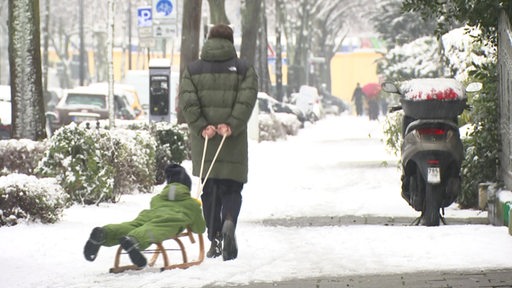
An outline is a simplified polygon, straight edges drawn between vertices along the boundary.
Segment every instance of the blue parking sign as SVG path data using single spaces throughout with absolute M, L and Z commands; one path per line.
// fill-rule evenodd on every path
M 152 7 L 148 6 L 149 7 L 138 7 L 137 9 L 138 27 L 151 27 L 152 25 Z

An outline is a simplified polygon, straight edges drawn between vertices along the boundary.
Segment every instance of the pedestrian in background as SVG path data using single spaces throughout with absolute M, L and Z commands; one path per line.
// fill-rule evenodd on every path
M 361 116 L 363 113 L 363 100 L 364 94 L 361 87 L 360 88 L 360 83 L 358 82 L 355 89 L 353 93 L 352 100 L 354 102 L 356 109 L 356 114 L 357 116 Z
M 204 186 L 202 195 L 203 211 L 211 244 L 206 256 L 210 258 L 222 255 L 224 260 L 236 259 L 238 252 L 235 235 L 238 216 L 241 208 L 243 184 L 247 182 L 248 166 L 248 146 L 247 125 L 257 98 L 258 84 L 257 74 L 252 66 L 237 57 L 233 39 L 233 30 L 227 25 L 219 24 L 212 27 L 201 52 L 200 59 L 188 65 L 184 72 L 180 87 L 179 100 L 179 107 L 189 128 L 192 150 L 193 176 L 205 176 L 223 136 L 227 137 Z M 204 163 L 204 171 L 200 172 L 205 138 L 209 138 Z

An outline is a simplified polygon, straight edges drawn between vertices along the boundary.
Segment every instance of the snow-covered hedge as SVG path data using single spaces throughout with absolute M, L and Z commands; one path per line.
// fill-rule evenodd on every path
M 48 141 L 38 142 L 25 139 L 10 139 L 0 141 L 0 177 L 14 173 L 28 174 L 29 175 L 33 174 L 34 170 L 37 166 L 48 146 Z
M 294 114 L 286 113 L 275 113 L 276 117 L 276 119 L 280 122 L 284 129 L 286 134 L 289 135 L 293 135 L 291 136 L 297 135 L 299 130 L 302 126 L 300 121 L 298 119 Z
M 479 30 L 468 27 L 462 27 L 453 30 L 443 35 L 441 44 L 434 36 L 426 36 L 400 46 L 395 47 L 387 52 L 385 56 L 379 62 L 379 73 L 385 75 L 387 79 L 393 79 L 393 81 L 399 81 L 424 77 L 452 77 L 464 83 L 468 76 L 469 72 L 475 70 L 475 64 L 480 65 L 495 61 L 496 52 L 489 43 L 475 43 L 473 40 L 481 34 Z M 443 58 L 439 53 L 441 47 L 443 51 Z
M 274 114 L 262 114 L 264 113 L 258 115 L 259 125 L 259 141 L 275 141 L 279 139 L 286 139 L 286 132 L 280 121 L 279 122 Z
M 118 128 L 110 130 L 99 128 L 89 128 L 72 124 L 58 130 L 50 140 L 49 147 L 36 170 L 37 175 L 44 177 L 55 177 L 74 202 L 88 205 L 103 202 L 117 202 L 120 195 L 138 191 L 143 193 L 152 191 L 152 187 L 158 182 L 164 182 L 156 175 L 160 170 L 160 178 L 163 178 L 163 167 L 171 162 L 181 163 L 187 155 L 186 151 L 185 136 L 175 126 L 141 124 L 133 125 L 124 129 Z
M 296 135 L 301 127 L 301 123 L 295 115 L 288 113 L 262 113 L 258 115 L 259 127 L 259 141 L 275 141 L 279 139 L 286 139 L 287 135 Z
M 39 221 L 42 223 L 54 223 L 60 219 L 62 215 L 63 209 L 67 207 L 68 201 L 68 196 L 54 178 L 49 178 L 39 179 L 34 176 L 30 176 L 23 174 L 12 174 L 0 177 L 0 226 L 10 226 L 18 224 L 23 219 L 26 221 Z
M 145 122 L 139 124 L 127 126 L 128 129 L 137 130 L 148 131 L 155 140 L 156 142 L 154 158 L 156 167 L 155 176 L 156 182 L 153 184 L 162 184 L 165 180 L 164 169 L 170 162 L 179 163 L 186 159 L 190 159 L 190 153 L 191 147 L 188 135 L 188 128 L 186 124 L 180 124 L 178 125 L 165 122 L 161 122 L 154 124 L 150 124 Z
M 128 147 L 115 138 L 105 129 L 89 129 L 72 124 L 56 131 L 50 141 L 50 146 L 36 170 L 36 174 L 46 177 L 55 177 L 64 189 L 71 197 L 72 201 L 83 204 L 92 204 L 104 201 L 115 202 L 121 193 L 118 185 L 114 190 L 116 167 L 122 166 L 120 158 L 127 154 Z M 119 170 L 129 178 L 130 172 Z

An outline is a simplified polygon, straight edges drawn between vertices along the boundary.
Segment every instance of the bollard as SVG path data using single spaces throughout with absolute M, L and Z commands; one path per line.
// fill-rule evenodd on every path
M 485 183 L 479 183 L 478 188 L 478 206 L 480 210 L 484 210 L 487 208 L 488 202 L 487 191 L 489 187 L 492 183 L 487 182 Z
M 511 235 L 512 237 L 512 213 L 509 213 L 509 217 L 508 228 L 509 235 Z
M 508 227 L 510 227 L 510 220 L 509 222 L 510 216 L 510 211 L 512 204 L 512 202 L 508 201 L 508 202 L 503 203 L 503 213 L 504 225 Z
M 497 225 L 496 216 L 496 190 L 494 186 L 491 186 L 487 187 L 487 203 L 488 219 L 490 224 L 495 226 Z

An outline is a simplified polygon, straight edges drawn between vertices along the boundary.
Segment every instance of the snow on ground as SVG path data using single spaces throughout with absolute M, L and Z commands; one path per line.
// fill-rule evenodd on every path
M 200 265 L 188 269 L 159 272 L 153 268 L 110 275 L 108 271 L 113 264 L 116 247 L 101 248 L 97 259 L 92 263 L 85 260 L 82 251 L 91 229 L 96 226 L 130 220 L 142 209 L 148 207 L 151 195 L 125 195 L 118 204 L 102 204 L 98 206 L 74 206 L 66 210 L 63 220 L 54 225 L 28 224 L 0 228 L 0 273 L 3 287 L 202 287 L 208 285 L 230 285 L 322 276 L 338 276 L 371 273 L 397 273 L 423 270 L 512 268 L 512 239 L 506 228 L 487 225 L 450 225 L 434 227 L 366 225 L 311 227 L 264 226 L 262 220 L 308 216 L 321 216 L 364 215 L 417 217 L 418 213 L 408 206 L 400 195 L 400 172 L 397 168 L 397 158 L 387 152 L 382 141 L 382 122 L 370 121 L 365 117 L 343 115 L 324 119 L 301 130 L 297 136 L 289 137 L 286 141 L 250 143 L 250 169 L 249 182 L 244 188 L 242 209 L 237 230 L 239 257 L 233 261 L 224 262 L 219 258 L 206 260 Z M 454 204 L 445 211 L 448 217 L 487 217 L 486 212 L 457 209 Z M 192 164 L 187 160 L 184 165 L 190 172 Z

